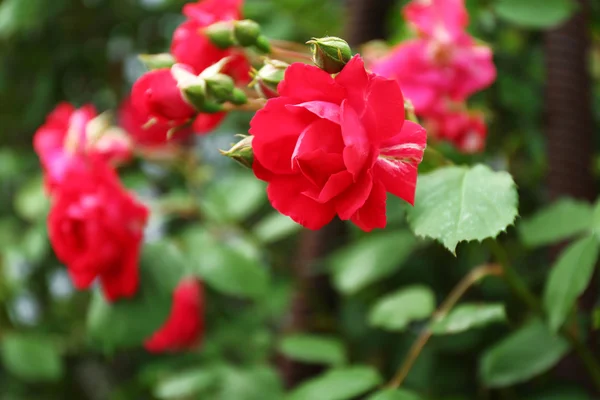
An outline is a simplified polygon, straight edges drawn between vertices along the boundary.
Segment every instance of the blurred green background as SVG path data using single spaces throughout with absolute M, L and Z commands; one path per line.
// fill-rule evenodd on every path
M 389 198 L 389 228 L 368 236 L 348 226 L 340 237 L 313 238 L 269 207 L 262 185 L 251 174 L 218 155 L 217 148 L 226 148 L 236 133 L 244 133 L 251 115 L 233 113 L 214 135 L 198 139 L 179 161 L 168 165 L 138 160 L 120 171 L 123 182 L 151 206 L 153 213 L 146 237 L 149 244 L 175 243 L 207 280 L 207 331 L 202 348 L 184 355 L 151 356 L 139 348 L 115 352 L 97 345 L 87 331 L 86 316 L 91 294 L 75 291 L 49 246 L 45 225 L 48 202 L 43 192 L 40 166 L 32 148 L 32 135 L 58 101 L 68 101 L 78 106 L 92 102 L 100 111 L 116 109 L 144 69 L 136 54 L 167 51 L 173 30 L 183 19 L 180 12 L 185 0 L 1 0 L 0 11 L 0 400 L 49 399 L 192 399 L 261 400 L 282 399 L 290 360 L 316 346 L 326 347 L 306 359 L 325 365 L 366 364 L 376 367 L 381 376 L 369 376 L 371 370 L 356 370 L 357 380 L 380 383 L 392 376 L 424 324 L 402 323 L 391 332 L 369 322 L 372 309 L 383 296 L 409 286 L 438 304 L 469 269 L 490 259 L 490 251 L 477 243 L 460 245 L 457 259 L 438 245 L 415 238 L 406 226 L 403 203 Z M 442 148 L 446 155 L 458 162 L 484 161 L 497 169 L 509 169 L 520 189 L 520 215 L 528 216 L 548 200 L 543 177 L 547 169 L 543 131 L 544 65 L 542 33 L 530 24 L 516 24 L 500 12 L 496 1 L 468 0 L 472 34 L 492 46 L 499 74 L 496 84 L 471 99 L 470 105 L 485 111 L 489 124 L 489 143 L 484 155 L 464 156 Z M 548 373 L 510 389 L 488 390 L 480 380 L 479 361 L 483 353 L 513 328 L 506 321 L 452 335 L 435 336 L 419 357 L 404 386 L 422 397 L 397 397 L 404 399 L 587 399 L 582 384 Z M 314 36 L 341 35 L 349 29 L 343 0 L 246 0 L 245 15 L 260 22 L 267 37 L 303 42 Z M 534 288 L 541 287 L 549 260 L 545 251 L 524 249 L 512 228 L 502 240 L 516 266 Z M 467 295 L 467 300 L 507 304 L 511 323 L 521 320 L 524 312 L 501 283 L 485 282 Z M 600 4 L 591 2 L 593 97 L 596 127 L 600 118 Z M 392 44 L 407 37 L 398 1 L 387 21 Z M 311 240 L 342 243 L 334 254 L 311 253 Z M 332 339 L 316 344 L 299 336 L 283 342 L 283 338 L 297 330 L 315 332 Z M 417 315 L 430 312 L 419 296 L 401 306 Z M 309 305 L 305 317 L 295 316 L 299 296 Z M 330 398 L 299 393 L 294 399 L 326 400 Z

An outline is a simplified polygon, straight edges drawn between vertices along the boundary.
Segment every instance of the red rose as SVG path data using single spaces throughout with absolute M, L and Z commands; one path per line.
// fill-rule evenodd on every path
M 236 20 L 240 20 L 242 16 L 241 9 L 243 5 L 243 0 L 201 0 L 195 3 L 186 4 L 183 8 L 183 14 L 187 17 L 196 21 L 203 26 L 207 26 L 219 21 Z
M 170 141 L 178 141 L 184 139 L 192 133 L 192 129 L 186 128 L 178 129 L 170 139 L 167 134 L 171 127 L 169 124 L 158 120 L 150 121 L 152 117 L 141 112 L 138 108 L 133 106 L 131 98 L 127 98 L 121 105 L 119 111 L 119 122 L 123 129 L 127 131 L 135 143 L 142 146 L 151 147 L 158 147 L 166 145 Z
M 466 110 L 451 110 L 449 105 L 446 105 L 433 114 L 427 116 L 424 122 L 432 136 L 438 139 L 448 141 L 454 144 L 456 148 L 465 153 L 475 153 L 483 151 L 485 147 L 487 132 L 487 127 L 484 120 L 483 114 L 475 112 L 470 112 Z
M 45 174 L 46 185 L 50 191 L 62 183 L 68 170 L 80 168 L 84 159 L 88 156 L 97 157 L 106 162 L 121 162 L 128 159 L 131 155 L 131 145 L 124 132 L 106 125 L 104 120 L 100 120 L 94 107 L 90 105 L 78 109 L 67 103 L 60 103 L 47 118 L 46 122 L 37 131 L 34 136 L 34 149 L 40 158 Z
M 202 113 L 198 115 L 194 121 L 192 126 L 195 133 L 200 134 L 205 134 L 210 132 L 216 128 L 220 124 L 227 114 L 222 112 L 212 114 Z
M 175 290 L 173 296 L 173 302 L 170 315 L 164 325 L 148 339 L 145 341 L 144 346 L 149 352 L 171 352 L 185 350 L 198 344 L 202 338 L 204 326 L 203 313 L 204 313 L 203 294 L 203 288 L 199 281 L 194 278 L 189 278 L 181 281 Z
M 215 46 L 202 31 L 208 26 L 218 21 L 236 20 L 241 18 L 241 0 L 225 1 L 221 0 L 217 1 L 210 0 L 186 5 L 183 12 L 189 19 L 183 23 L 175 30 L 171 46 L 171 52 L 178 62 L 189 65 L 199 72 L 218 62 L 225 57 L 232 57 L 223 70 L 223 73 L 230 75 L 239 83 L 247 83 L 250 79 L 249 73 L 250 65 L 243 52 L 231 49 L 223 50 Z
M 82 163 L 82 168 L 69 170 L 63 183 L 55 192 L 48 220 L 49 237 L 57 257 L 66 265 L 70 276 L 77 289 L 88 288 L 98 276 L 105 295 L 111 302 L 120 297 L 131 297 L 136 292 L 138 285 L 138 257 L 148 210 L 123 189 L 114 171 L 98 160 L 89 159 Z
M 404 119 L 404 100 L 398 83 L 367 72 L 361 57 L 355 56 L 335 78 L 318 68 L 300 63 L 291 64 L 277 90 L 281 97 L 268 100 L 265 108 L 258 112 L 250 123 L 255 160 L 253 168 L 257 177 L 269 183 L 267 191 L 271 204 L 282 213 L 308 228 L 317 229 L 328 223 L 336 214 L 343 220 L 351 220 L 366 232 L 386 225 L 385 203 L 387 191 L 413 204 L 414 200 L 418 165 L 421 161 L 426 143 L 426 133 L 422 127 Z
M 170 69 L 166 68 L 151 71 L 146 73 L 139 78 L 133 86 L 131 95 L 133 104 L 141 114 L 149 115 L 159 121 L 169 123 L 173 125 L 182 125 L 195 116 L 197 112 L 185 99 Z M 191 67 L 180 65 L 181 68 L 184 68 L 193 73 L 195 73 Z

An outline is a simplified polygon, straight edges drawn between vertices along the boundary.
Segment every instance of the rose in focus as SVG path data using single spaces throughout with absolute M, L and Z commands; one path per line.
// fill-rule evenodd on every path
M 254 161 L 253 168 L 257 177 L 268 182 L 268 196 L 273 207 L 309 229 L 320 229 L 337 215 L 344 220 L 350 220 L 366 231 L 386 226 L 386 191 L 412 204 L 414 200 L 418 165 L 421 161 L 426 143 L 426 133 L 422 127 L 404 119 L 404 99 L 397 81 L 386 79 L 366 71 L 361 56 L 355 56 L 335 78 L 319 68 L 299 63 L 292 64 L 285 73 L 285 78 L 278 87 L 280 97 L 269 100 L 264 108 L 257 113 L 251 122 L 250 132 L 253 136 Z

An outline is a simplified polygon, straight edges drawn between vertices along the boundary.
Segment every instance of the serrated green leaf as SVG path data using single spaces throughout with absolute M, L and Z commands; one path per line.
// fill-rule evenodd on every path
M 399 389 L 387 389 L 376 393 L 370 396 L 367 400 L 420 400 L 423 398 L 415 393 L 407 390 Z
M 377 371 L 371 367 L 363 366 L 353 366 L 348 368 L 331 370 L 324 374 L 302 384 L 289 394 L 286 400 L 342 400 L 351 399 L 364 393 L 378 385 L 381 381 L 381 378 Z
M 369 325 L 392 331 L 399 331 L 404 329 L 413 321 L 425 319 L 431 315 L 435 309 L 435 297 L 433 291 L 429 288 L 425 286 L 413 286 L 399 290 L 381 299 L 374 305 L 369 314 Z
M 434 334 L 442 335 L 443 334 L 453 334 L 462 332 L 471 329 L 488 325 L 492 323 L 506 321 L 506 316 L 505 309 L 503 304 L 460 304 L 453 309 L 448 315 L 443 318 L 433 322 L 430 328 Z
M 59 380 L 64 373 L 62 361 L 54 342 L 47 337 L 16 333 L 8 333 L 3 335 L 0 342 L 1 346 L 0 351 L 2 362 L 5 368 L 17 377 L 28 382 L 55 381 Z
M 117 302 L 107 303 L 100 290 L 95 291 L 88 311 L 87 326 L 89 336 L 96 342 L 101 344 L 106 349 L 141 346 L 145 340 L 161 326 L 167 318 L 171 308 L 173 291 L 185 273 L 186 267 L 184 258 L 173 246 L 161 243 L 143 246 L 140 262 L 140 279 L 139 290 L 132 299 L 121 299 Z
M 401 231 L 385 233 L 372 234 L 337 251 L 329 258 L 328 263 L 333 273 L 334 286 L 344 294 L 354 294 L 369 285 L 390 275 L 402 267 L 404 261 L 414 249 L 417 243 L 411 232 Z
M 419 176 L 415 204 L 408 212 L 408 220 L 415 234 L 436 239 L 454 254 L 457 243 L 464 241 L 481 240 L 495 237 L 513 223 L 517 215 L 517 192 L 512 177 L 507 172 L 495 172 L 483 165 L 477 165 L 471 168 L 451 166 L 439 169 L 431 173 Z
M 279 348 L 280 352 L 292 359 L 302 362 L 335 365 L 340 365 L 346 363 L 346 356 L 343 343 L 336 339 L 329 337 L 315 335 L 297 334 L 284 338 L 280 344 Z
M 558 25 L 568 20 L 578 8 L 576 3 L 572 0 L 496 0 L 494 7 L 497 14 L 502 18 L 512 23 L 526 27 L 533 28 L 550 28 Z
M 538 320 L 533 320 L 485 352 L 480 362 L 480 372 L 484 383 L 490 387 L 504 387 L 526 381 L 548 370 L 560 360 L 569 350 L 569 345 L 563 338 L 552 333 L 544 323 Z
M 521 221 L 519 225 L 519 232 L 523 243 L 529 246 L 539 246 L 558 242 L 569 238 L 590 229 L 593 213 L 591 205 L 585 202 L 577 201 L 573 199 L 563 199 L 558 201 L 527 219 Z
M 178 399 L 191 396 L 209 388 L 211 386 L 216 383 L 219 377 L 217 373 L 214 369 L 200 368 L 189 370 L 183 372 L 179 372 L 161 380 L 154 389 L 154 396 L 160 399 Z
M 590 282 L 598 256 L 599 248 L 599 244 L 595 237 L 587 237 L 581 239 L 574 243 L 564 250 L 552 268 L 544 292 L 544 305 L 548 318 L 549 324 L 552 330 L 556 331 L 560 328 L 571 311 L 577 299 L 583 292 Z

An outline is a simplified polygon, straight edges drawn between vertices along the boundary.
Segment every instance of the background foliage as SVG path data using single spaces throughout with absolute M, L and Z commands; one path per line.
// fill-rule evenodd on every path
M 203 346 L 195 352 L 176 356 L 151 356 L 135 345 L 148 334 L 146 324 L 165 317 L 169 303 L 148 295 L 156 315 L 135 312 L 135 304 L 109 309 L 98 295 L 75 292 L 48 244 L 45 223 L 48 204 L 42 190 L 40 167 L 31 147 L 31 136 L 57 102 L 65 99 L 79 106 L 91 101 L 101 110 L 116 108 L 143 69 L 136 54 L 166 51 L 184 0 L 3 0 L 0 4 L 0 332 L 0 399 L 126 399 L 141 398 L 180 399 L 195 398 L 251 400 L 284 398 L 284 383 L 279 373 L 282 356 L 331 369 L 287 392 L 290 400 L 352 399 L 376 388 L 392 376 L 432 314 L 459 280 L 475 267 L 498 257 L 497 248 L 478 241 L 458 244 L 455 257 L 441 245 L 412 235 L 407 222 L 405 205 L 391 197 L 388 229 L 367 236 L 351 227 L 348 241 L 332 254 L 313 263 L 311 273 L 324 276 L 333 288 L 331 292 L 305 288 L 316 310 L 309 315 L 310 332 L 294 332 L 287 326 L 295 282 L 293 265 L 303 252 L 301 228 L 269 208 L 263 184 L 213 151 L 228 146 L 234 133 L 245 132 L 250 115 L 232 114 L 216 135 L 199 138 L 175 165 L 139 161 L 122 172 L 123 181 L 153 208 L 142 263 L 143 278 L 155 285 L 171 285 L 177 274 L 197 271 L 207 283 L 207 331 Z M 583 384 L 562 377 L 560 361 L 570 352 L 568 342 L 552 333 L 573 316 L 573 306 L 591 278 L 598 252 L 599 208 L 567 199 L 529 218 L 548 202 L 543 179 L 547 168 L 543 130 L 544 63 L 541 29 L 563 22 L 575 10 L 570 0 L 473 0 L 468 2 L 473 33 L 493 46 L 499 77 L 494 86 L 477 96 L 473 105 L 486 111 L 491 126 L 486 154 L 467 157 L 442 148 L 444 155 L 458 163 L 481 162 L 512 174 L 519 193 L 519 213 L 523 218 L 499 237 L 507 259 L 543 300 L 551 328 L 533 319 L 522 325 L 527 313 L 501 281 L 484 279 L 451 314 L 431 326 L 433 335 L 405 380 L 402 391 L 378 393 L 370 399 L 472 399 L 477 398 L 588 399 Z M 332 0 L 247 0 L 245 15 L 260 22 L 269 37 L 303 42 L 313 36 L 343 34 L 344 3 Z M 466 172 L 457 167 L 426 176 L 419 189 L 427 196 L 427 185 L 451 184 L 454 174 L 472 174 L 473 186 L 486 185 L 502 194 L 513 185 L 484 167 Z M 600 6 L 594 3 L 588 17 L 592 21 L 595 118 L 600 122 Z M 422 235 L 437 235 L 452 252 L 457 244 L 457 231 L 441 232 L 421 221 L 428 218 L 418 208 L 408 211 L 410 224 L 419 224 Z M 389 16 L 390 42 L 400 41 L 407 33 L 398 11 Z M 558 257 L 553 268 L 545 246 L 569 238 L 578 239 Z M 490 223 L 481 238 L 498 233 L 514 217 L 512 208 Z M 130 350 L 114 352 L 111 343 L 129 343 Z M 589 313 L 580 315 L 583 325 L 593 323 Z M 577 283 L 564 288 L 564 281 Z

